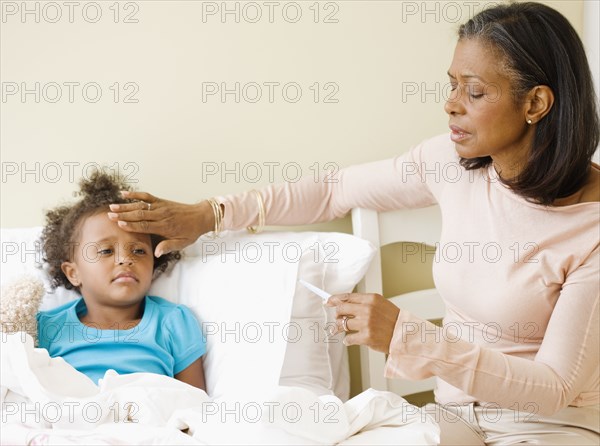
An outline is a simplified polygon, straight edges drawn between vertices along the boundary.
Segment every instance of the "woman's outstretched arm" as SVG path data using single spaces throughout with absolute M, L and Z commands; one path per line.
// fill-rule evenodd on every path
M 449 137 L 445 134 L 423 142 L 406 153 L 391 159 L 347 167 L 336 173 L 323 174 L 319 179 L 309 176 L 298 181 L 271 185 L 258 191 L 265 205 L 267 225 L 297 225 L 328 221 L 346 215 L 352 208 L 361 207 L 382 211 L 397 209 L 425 207 L 436 203 L 436 196 L 443 184 L 440 174 L 448 163 L 458 163 L 458 158 Z M 214 216 L 211 205 L 206 200 L 196 204 L 184 204 L 158 198 L 143 192 L 128 192 L 126 197 L 142 201 L 136 203 L 112 205 L 109 217 L 128 231 L 159 234 L 168 239 L 157 246 L 157 255 L 183 248 L 194 242 L 198 237 L 214 229 Z M 215 198 L 224 211 L 224 229 L 240 229 L 257 224 L 258 208 L 255 193 L 245 192 Z

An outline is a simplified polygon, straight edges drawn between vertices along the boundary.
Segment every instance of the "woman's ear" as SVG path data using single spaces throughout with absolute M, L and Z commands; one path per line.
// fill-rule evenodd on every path
M 82 284 L 79 278 L 77 266 L 74 262 L 63 262 L 61 265 L 61 269 L 69 281 L 73 286 L 78 287 Z
M 529 124 L 534 124 L 538 122 L 551 111 L 554 101 L 554 95 L 552 89 L 545 85 L 540 85 L 531 89 L 527 96 L 525 111 L 525 121 Z

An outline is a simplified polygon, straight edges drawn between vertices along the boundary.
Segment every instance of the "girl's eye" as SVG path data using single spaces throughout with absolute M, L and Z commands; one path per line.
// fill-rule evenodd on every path
M 98 254 L 101 255 L 108 255 L 112 254 L 113 251 L 112 248 L 105 248 L 107 249 L 102 249 L 98 251 Z
M 134 254 L 139 255 L 143 255 L 147 252 L 144 249 L 140 248 L 136 249 L 134 249 L 133 252 Z

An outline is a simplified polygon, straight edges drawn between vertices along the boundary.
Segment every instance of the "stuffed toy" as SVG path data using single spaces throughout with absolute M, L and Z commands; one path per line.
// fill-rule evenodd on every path
M 38 312 L 43 298 L 45 294 L 45 289 L 42 281 L 31 276 L 24 276 L 2 287 L 1 293 L 0 310 L 0 324 L 2 331 L 8 333 L 25 332 L 31 335 L 34 340 L 34 345 L 37 345 L 37 322 L 36 315 Z

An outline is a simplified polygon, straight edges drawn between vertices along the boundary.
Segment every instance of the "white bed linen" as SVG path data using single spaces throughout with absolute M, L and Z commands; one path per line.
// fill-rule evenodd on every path
M 46 350 L 34 348 L 31 337 L 23 333 L 1 334 L 0 402 L 2 407 L 1 444 L 312 444 L 396 444 L 438 444 L 440 430 L 433 420 L 395 394 L 369 389 L 345 403 L 331 395 L 319 396 L 309 391 L 295 387 L 256 388 L 212 399 L 204 392 L 179 381 L 160 375 L 141 373 L 120 376 L 109 370 L 98 386 L 60 358 L 50 358 Z M 180 431 L 188 426 L 188 435 Z

